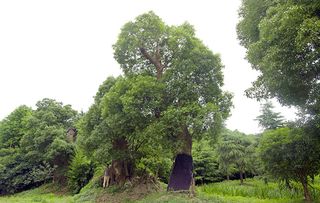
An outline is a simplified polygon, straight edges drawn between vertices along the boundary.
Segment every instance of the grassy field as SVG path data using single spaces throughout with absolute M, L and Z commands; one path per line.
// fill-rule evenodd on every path
M 54 187 L 52 184 L 48 184 L 35 189 L 34 189 L 19 193 L 10 196 L 0 197 L 0 203 L 52 203 L 73 203 L 74 201 L 72 196 L 70 195 L 65 195 L 54 193 L 52 193 L 56 191 L 55 185 Z
M 206 185 L 198 188 L 198 194 L 204 199 L 211 200 L 218 202 L 252 203 L 261 203 L 285 202 L 290 203 L 299 202 L 303 202 L 303 193 L 302 189 L 299 184 L 294 184 L 293 187 L 294 189 L 289 190 L 289 189 L 285 187 L 273 182 L 266 184 L 260 180 L 248 179 L 250 180 L 245 181 L 245 184 L 241 186 L 238 181 L 226 181 L 224 182 Z M 313 193 L 315 198 L 319 199 L 319 191 L 314 190 Z
M 87 187 L 79 194 L 75 196 L 58 194 L 53 190 L 51 185 L 42 186 L 42 187 L 10 196 L 0 197 L 0 202 L 11 203 L 37 202 L 44 203 L 53 203 L 92 202 L 124 202 L 131 203 L 135 202 L 140 203 L 147 203 L 151 202 L 160 203 L 201 203 L 205 202 L 222 203 L 296 203 L 303 202 L 302 189 L 298 184 L 293 184 L 294 189 L 290 190 L 276 183 L 271 183 L 265 184 L 263 181 L 254 179 L 247 179 L 242 187 L 238 181 L 226 181 L 219 183 L 215 183 L 197 187 L 197 195 L 194 197 L 184 194 L 168 193 L 164 191 L 160 192 L 152 193 L 144 197 L 142 195 L 136 201 L 129 198 L 137 192 L 131 191 L 126 192 L 122 190 L 121 191 L 114 188 L 110 188 L 106 190 L 99 188 L 92 189 L 92 187 Z M 313 186 L 312 193 L 313 197 L 317 200 L 314 202 L 320 202 L 319 182 L 318 178 Z M 127 194 L 127 198 L 119 198 L 119 196 L 123 196 Z

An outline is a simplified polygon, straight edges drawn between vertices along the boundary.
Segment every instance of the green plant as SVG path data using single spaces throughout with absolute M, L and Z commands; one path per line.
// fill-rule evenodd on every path
M 69 167 L 67 177 L 68 175 L 68 185 L 74 194 L 78 193 L 81 189 L 83 187 L 89 182 L 93 175 L 94 171 L 93 163 L 80 151 L 78 150 L 72 160 Z

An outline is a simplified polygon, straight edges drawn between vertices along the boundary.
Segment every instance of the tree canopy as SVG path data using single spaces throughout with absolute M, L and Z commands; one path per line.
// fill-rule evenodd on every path
M 173 117 L 180 122 L 180 126 L 185 125 L 194 127 L 191 133 L 195 136 L 202 135 L 197 129 L 206 129 L 214 124 L 216 129 L 229 114 L 229 109 L 231 105 L 231 95 L 221 90 L 223 83 L 222 66 L 221 61 L 218 55 L 214 55 L 195 35 L 194 29 L 190 24 L 186 23 L 179 26 L 168 26 L 157 16 L 152 12 L 138 16 L 135 20 L 125 24 L 114 47 L 116 60 L 118 61 L 126 76 L 130 76 L 134 74 L 138 74 L 154 76 L 159 81 L 159 85 L 164 87 L 164 94 L 162 97 L 161 108 L 159 112 L 163 117 L 173 119 Z M 202 120 L 195 121 L 191 119 L 197 118 Z M 207 125 L 198 126 L 201 122 Z M 207 111 L 202 110 L 207 108 Z M 156 114 L 157 117 L 161 116 Z
M 274 107 L 270 101 L 268 101 L 262 105 L 261 110 L 261 115 L 257 116 L 256 120 L 258 121 L 260 126 L 267 130 L 274 129 L 275 129 L 282 126 L 284 121 L 283 122 L 283 117 L 281 116 L 279 112 L 274 112 L 273 109 Z
M 78 112 L 72 109 L 70 105 L 65 105 L 52 99 L 43 99 L 36 104 L 36 110 L 32 110 L 31 108 L 24 106 L 19 107 L 0 123 L 0 138 L 2 142 L 0 146 L 0 194 L 17 192 L 27 188 L 36 186 L 54 178 L 58 181 L 65 179 L 65 172 L 67 168 L 67 164 L 73 152 L 74 145 L 68 142 L 66 136 L 66 130 L 73 125 L 74 120 Z
M 307 134 L 303 129 L 299 128 L 292 129 L 286 128 L 280 128 L 275 130 L 265 132 L 261 140 L 259 149 L 261 159 L 265 167 L 267 172 L 277 178 L 284 180 L 293 180 L 299 182 L 303 185 L 305 198 L 310 201 L 311 197 L 308 188 L 308 177 L 318 174 L 320 167 L 320 143 L 318 138 L 311 134 Z
M 263 98 L 276 97 L 282 104 L 291 105 L 296 105 L 308 109 L 310 114 L 315 114 L 319 112 L 319 99 L 320 55 L 320 4 L 318 0 L 288 1 L 260 0 L 243 0 L 239 14 L 241 18 L 237 28 L 239 37 L 241 44 L 247 48 L 247 58 L 254 69 L 259 70 L 261 74 L 250 89 L 246 91 L 248 96 L 260 99 Z

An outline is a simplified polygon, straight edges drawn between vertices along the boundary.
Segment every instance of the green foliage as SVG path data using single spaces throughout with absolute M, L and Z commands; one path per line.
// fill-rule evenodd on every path
M 157 80 L 156 84 L 153 88 L 157 87 L 160 91 L 155 92 L 149 91 L 149 98 L 156 98 L 157 103 L 150 103 L 149 106 L 153 108 L 154 114 L 150 114 L 144 122 L 140 122 L 141 118 L 145 119 L 147 117 L 140 117 L 138 128 L 133 130 L 139 135 L 142 123 L 144 128 L 150 126 L 156 127 L 160 131 L 154 133 L 158 136 L 165 136 L 167 143 L 175 143 L 171 147 L 175 153 L 181 152 L 185 141 L 181 137 L 182 131 L 186 132 L 194 138 L 200 138 L 206 136 L 214 136 L 218 133 L 224 119 L 229 115 L 229 111 L 231 104 L 231 94 L 221 91 L 221 86 L 223 85 L 222 64 L 219 56 L 212 53 L 195 35 L 195 30 L 190 24 L 186 23 L 179 26 L 168 26 L 157 16 L 152 11 L 139 16 L 134 20 L 125 24 L 114 47 L 116 59 L 119 63 L 124 72 L 126 77 L 132 77 L 136 75 L 147 75 Z M 128 120 L 122 119 L 116 123 L 123 127 Z M 139 100 L 130 100 L 142 105 L 145 109 L 145 104 L 139 103 Z M 128 122 L 131 130 L 132 128 L 132 121 Z M 134 114 L 137 116 L 142 115 L 138 112 Z M 118 106 L 112 106 L 115 110 Z
M 71 190 L 74 194 L 78 193 L 81 189 L 83 187 L 89 182 L 92 177 L 94 172 L 94 168 L 93 164 L 82 152 L 78 150 L 72 159 L 68 168 L 67 176 L 68 178 L 68 185 Z
M 217 145 L 217 151 L 218 157 L 219 167 L 222 173 L 228 177 L 234 172 L 245 173 L 245 171 L 253 171 L 255 166 L 249 163 L 249 159 L 250 161 L 254 155 L 254 151 L 253 142 L 248 136 L 238 131 L 225 130 L 220 139 Z
M 32 109 L 26 106 L 21 106 L 17 108 L 10 114 L 10 115 L 0 122 L 0 147 L 3 148 L 15 148 L 19 147 L 21 138 L 25 133 L 26 128 L 27 130 L 27 124 L 32 114 Z
M 258 79 L 254 82 L 252 88 L 247 90 L 247 95 L 251 97 L 255 97 L 259 99 L 269 97 L 276 97 L 282 104 L 291 105 L 295 105 L 307 108 L 310 114 L 315 114 L 319 113 L 319 91 L 320 87 L 319 78 L 319 67 L 320 63 L 319 59 L 320 51 L 319 39 L 320 33 L 320 2 L 315 0 L 289 1 L 244 0 L 240 12 L 241 20 L 238 25 L 238 36 L 242 43 L 247 49 L 247 57 L 254 69 L 259 70 L 261 74 Z
M 111 143 L 109 135 L 108 125 L 102 116 L 102 108 L 101 102 L 105 94 L 108 93 L 112 86 L 116 83 L 117 79 L 113 77 L 108 77 L 100 86 L 98 91 L 95 97 L 95 102 L 89 109 L 81 119 L 77 122 L 78 136 L 78 143 L 77 141 L 79 147 L 89 159 L 95 162 L 95 163 L 103 165 L 111 161 L 111 157 L 109 151 L 111 148 Z
M 37 109 L 33 111 L 29 108 L 24 106 L 18 108 L 4 120 L 0 123 L 0 138 L 4 141 L 0 148 L 0 152 L 3 156 L 0 157 L 0 193 L 11 193 L 37 186 L 45 182 L 50 180 L 54 177 L 58 178 L 63 176 L 65 166 L 67 165 L 70 156 L 73 152 L 73 144 L 66 142 L 66 129 L 71 126 L 76 113 L 69 105 L 65 106 L 60 103 L 50 99 L 44 99 L 36 104 Z
M 303 129 L 297 129 L 281 128 L 279 129 L 265 132 L 260 143 L 260 155 L 267 172 L 279 179 L 289 181 L 291 180 L 299 182 L 303 185 L 305 190 L 304 193 L 306 199 L 310 200 L 308 189 L 308 176 L 314 177 L 319 172 L 320 166 L 320 144 L 318 138 L 306 133 Z
M 283 117 L 279 114 L 281 113 L 274 112 L 273 109 L 274 107 L 271 102 L 267 102 L 263 104 L 261 108 L 261 115 L 260 115 L 255 119 L 258 120 L 260 126 L 267 130 L 279 128 L 279 127 L 283 126 Z
M 299 181 L 300 175 L 312 176 L 316 175 L 320 168 L 320 152 L 319 141 L 315 138 L 309 135 L 304 133 L 302 129 L 297 129 L 281 128 L 279 129 L 265 132 L 261 138 L 260 147 L 261 158 L 264 163 L 267 170 L 269 172 L 276 177 L 283 179 L 287 178 Z
M 139 155 L 138 156 L 137 155 L 135 160 L 136 170 L 137 175 L 142 176 L 149 175 L 160 179 L 160 181 L 167 183 L 169 178 L 170 171 L 172 164 L 172 156 L 173 156 L 169 149 L 163 148 L 165 147 L 156 143 L 158 142 L 149 142 L 149 143 L 141 147 L 139 151 Z
M 194 172 L 194 176 L 196 183 L 197 184 L 201 184 L 213 182 L 217 182 L 223 180 L 223 177 L 219 169 L 218 156 L 208 140 L 200 140 L 202 141 L 197 141 L 193 143 L 193 154 Z

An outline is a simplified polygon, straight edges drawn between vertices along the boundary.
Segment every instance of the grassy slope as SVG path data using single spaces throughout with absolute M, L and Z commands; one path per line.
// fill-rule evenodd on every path
M 279 189 L 279 185 L 275 183 L 264 184 L 262 181 L 250 179 L 245 182 L 245 185 L 241 186 L 239 185 L 239 181 L 225 181 L 220 183 L 216 183 L 203 186 L 197 187 L 197 197 L 190 197 L 184 194 L 178 194 L 163 192 L 152 193 L 138 201 L 134 201 L 129 198 L 122 200 L 124 202 L 131 202 L 146 203 L 153 202 L 158 203 L 162 202 L 171 203 L 184 203 L 188 202 L 197 203 L 207 202 L 230 203 L 279 203 L 297 203 L 302 202 L 302 195 L 301 191 L 291 191 L 285 188 Z M 61 195 L 53 194 L 52 185 L 43 186 L 39 188 L 24 192 L 8 197 L 0 197 L 0 203 L 4 202 L 8 203 L 15 202 L 40 202 L 47 203 L 56 202 L 60 203 L 79 202 L 93 202 L 96 200 L 100 200 L 106 202 L 110 202 L 114 199 L 120 200 L 116 197 L 123 195 L 122 191 L 112 188 L 105 190 L 101 188 L 96 188 L 89 185 L 82 190 L 81 193 L 75 196 L 67 195 Z M 313 193 L 318 200 L 320 197 L 319 190 L 314 190 Z M 320 183 L 318 179 L 315 185 L 319 189 Z M 295 185 L 296 190 L 300 190 L 299 185 Z
M 65 194 L 57 194 L 57 192 L 56 191 L 60 189 L 61 192 L 61 188 L 57 188 L 57 186 L 51 184 L 47 184 L 35 189 L 30 190 L 15 194 L 10 196 L 0 197 L 0 203 L 35 203 L 33 202 L 42 203 L 74 203 L 73 198 L 71 195 Z

